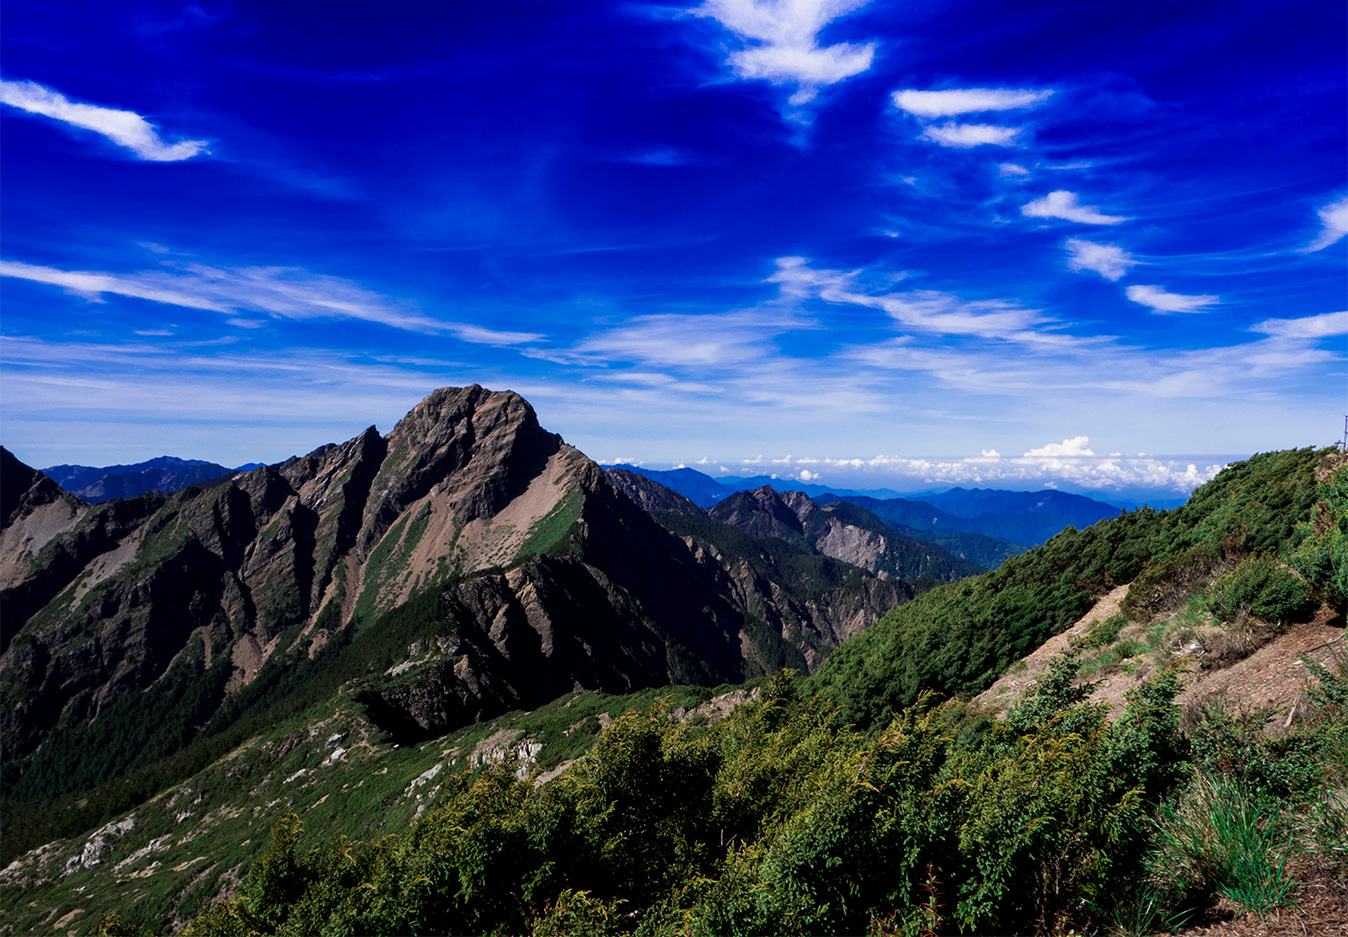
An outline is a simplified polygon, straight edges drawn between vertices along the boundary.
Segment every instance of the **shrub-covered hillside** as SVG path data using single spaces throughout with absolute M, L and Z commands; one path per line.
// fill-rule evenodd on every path
M 1344 785 L 1346 681 L 1323 672 L 1315 723 L 1273 744 L 1216 719 L 1181 734 L 1172 673 L 1143 686 L 1118 722 L 1108 723 L 1104 708 L 1080 703 L 1070 659 L 1002 722 L 978 724 L 964 704 L 924 698 L 870 736 L 842 728 L 822 695 L 801 696 L 799 683 L 783 675 L 767 686 L 758 701 L 707 732 L 676 724 L 657 709 L 621 717 L 563 777 L 542 787 L 520 779 L 508 767 L 458 775 L 447 786 L 439 807 L 404 832 L 370 844 L 335 838 L 306 851 L 296 848 L 301 819 L 285 813 L 273 825 L 271 849 L 254 866 L 238 896 L 203 913 L 188 928 L 195 935 L 258 933 L 812 934 L 1059 933 L 1114 928 L 1139 934 L 1164 929 L 1225 894 L 1247 913 L 1266 913 L 1287 899 L 1293 881 L 1286 862 L 1294 847 L 1342 863 L 1347 845 L 1344 810 L 1326 796 Z M 1243 745 L 1241 761 L 1230 760 L 1232 742 Z M 1308 828 L 1294 846 L 1295 823 Z
M 1315 589 L 1326 602 L 1343 604 L 1347 497 L 1342 467 L 1331 483 L 1328 470 L 1334 451 L 1307 449 L 1266 453 L 1233 465 L 1195 493 L 1184 507 L 1163 513 L 1142 508 L 1078 531 L 1070 528 L 1035 550 L 1009 559 L 995 571 L 930 592 L 895 610 L 835 653 L 816 677 L 819 686 L 855 723 L 872 726 L 925 691 L 971 695 L 986 689 L 1011 664 L 1078 619 L 1098 597 L 1120 584 L 1133 583 L 1152 593 L 1179 578 L 1182 594 L 1218 564 L 1240 564 L 1219 587 L 1216 598 L 1227 616 L 1254 600 L 1269 619 L 1292 618 L 1309 610 Z M 1144 614 L 1160 597 L 1151 595 L 1132 601 Z
M 1348 850 L 1348 674 L 1309 662 L 1312 681 L 1301 720 L 1276 736 L 1218 709 L 1182 717 L 1174 702 L 1179 672 L 1166 669 L 1136 688 L 1120 719 L 1088 701 L 1070 652 L 1001 721 L 927 691 L 968 694 L 984 687 L 1020 655 L 1076 619 L 1097 596 L 1123 582 L 1140 586 L 1129 614 L 1147 616 L 1183 591 L 1215 616 L 1259 616 L 1267 627 L 1343 604 L 1348 514 L 1348 466 L 1331 473 L 1332 453 L 1303 450 L 1265 455 L 1234 466 L 1176 512 L 1137 511 L 1058 538 L 984 576 L 935 590 L 900 608 L 840 650 L 814 680 L 778 675 L 754 702 L 711 728 L 673 722 L 658 706 L 622 717 L 561 778 L 539 787 L 506 768 L 464 773 L 452 780 L 436 809 L 403 832 L 373 844 L 334 839 L 309 850 L 296 847 L 302 821 L 289 813 L 276 819 L 270 847 L 233 899 L 217 904 L 190 925 L 193 934 L 258 933 L 969 933 L 1166 932 L 1221 899 L 1241 913 L 1268 914 L 1291 900 L 1295 868 L 1344 870 Z
M 1175 512 L 1134 511 L 1081 531 L 1072 530 L 980 577 L 939 587 L 894 611 L 841 649 L 812 678 L 781 672 L 723 720 L 711 724 L 682 708 L 708 697 L 642 703 L 612 721 L 576 694 L 536 715 L 541 764 L 481 763 L 462 739 L 398 747 L 371 725 L 352 732 L 362 768 L 342 771 L 323 742 L 328 725 L 360 722 L 349 699 L 334 724 L 330 700 L 315 702 L 280 736 L 216 762 L 183 790 L 211 790 L 215 815 L 251 836 L 222 863 L 178 840 L 167 818 L 143 834 L 166 837 L 71 877 L 85 896 L 66 895 L 60 877 L 0 889 L 0 898 L 37 920 L 47 898 L 97 909 L 106 933 L 161 932 L 166 918 L 132 898 L 131 881 L 153 883 L 167 903 L 170 867 L 213 869 L 214 880 L 194 876 L 178 910 L 190 934 L 532 933 L 537 934 L 1152 934 L 1220 914 L 1262 916 L 1276 932 L 1319 912 L 1299 882 L 1316 881 L 1318 902 L 1348 877 L 1348 657 L 1341 650 L 1348 549 L 1348 460 L 1331 449 L 1266 454 L 1232 467 Z M 1091 699 L 1082 664 L 1101 642 L 1177 614 L 1291 637 L 1312 626 L 1338 635 L 1304 666 L 1307 686 L 1296 706 L 1274 722 L 1239 705 L 1176 707 L 1174 698 L 1201 661 L 1163 651 L 1163 664 L 1132 689 L 1117 718 Z M 1053 662 L 1002 718 L 970 698 L 1050 636 L 1075 623 L 1100 594 L 1125 587 L 1119 618 Z M 100 874 L 113 875 L 126 903 L 94 902 Z M 344 798 L 366 797 L 359 822 L 345 814 Z M 230 782 L 258 792 L 246 801 L 228 792 Z

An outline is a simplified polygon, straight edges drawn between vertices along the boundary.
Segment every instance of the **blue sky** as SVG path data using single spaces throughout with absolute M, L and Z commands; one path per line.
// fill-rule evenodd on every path
M 29 464 L 129 462 L 165 453 L 229 463 L 278 460 L 395 420 L 434 387 L 472 383 L 524 393 L 548 426 L 595 458 L 741 474 L 764 470 L 832 485 L 1055 484 L 1079 490 L 1188 490 L 1231 456 L 1335 441 L 1348 408 L 1348 47 L 1343 3 L 778 2 L 430 4 L 426 5 L 4 2 L 0 38 L 0 435 Z

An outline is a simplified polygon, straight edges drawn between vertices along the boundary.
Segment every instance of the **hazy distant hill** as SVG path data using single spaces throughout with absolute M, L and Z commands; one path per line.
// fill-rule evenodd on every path
M 242 471 L 257 467 L 255 463 L 233 469 L 208 461 L 162 456 L 141 463 L 100 467 L 64 464 L 41 469 L 42 473 L 87 503 L 100 503 L 113 498 L 131 497 L 155 490 L 170 494 L 185 487 L 224 477 L 236 471 Z
M 821 505 L 843 500 L 865 508 L 906 535 L 931 540 L 952 553 L 989 568 L 1032 545 L 1041 544 L 1068 526 L 1084 527 L 1122 512 L 1122 508 L 1082 496 L 1050 490 L 1031 492 L 955 488 L 941 494 L 923 495 L 920 499 L 899 497 L 889 489 L 869 490 L 841 489 L 762 476 L 715 478 L 687 467 L 663 472 L 630 465 L 612 466 L 653 479 L 706 509 L 736 493 L 769 486 L 777 490 L 804 492 Z M 920 536 L 927 532 L 945 535 L 946 540 Z M 980 535 L 991 540 L 963 538 L 965 534 Z
M 1122 512 L 1121 508 L 1080 495 L 1049 489 L 1043 489 L 1031 492 L 994 489 L 966 489 L 957 487 L 943 493 L 925 496 L 923 500 L 952 514 L 968 518 L 1016 514 L 1045 514 L 1072 518 L 1084 527 Z

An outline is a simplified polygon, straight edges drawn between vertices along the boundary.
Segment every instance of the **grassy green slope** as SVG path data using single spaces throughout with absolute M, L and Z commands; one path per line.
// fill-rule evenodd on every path
M 458 773 L 477 767 L 472 751 L 488 738 L 507 748 L 527 741 L 537 745 L 532 764 L 544 771 L 586 752 L 605 723 L 631 709 L 644 709 L 663 699 L 669 705 L 690 708 L 729 688 L 667 687 L 622 697 L 579 691 L 534 712 L 508 714 L 417 745 L 396 745 L 368 724 L 358 706 L 339 694 L 254 729 L 248 739 L 203 769 L 184 778 L 131 811 L 112 818 L 109 827 L 132 819 L 128 831 L 105 834 L 102 852 L 87 850 L 88 836 L 71 840 L 50 857 L 47 882 L 0 883 L 0 907 L 7 911 L 0 933 L 38 933 L 77 908 L 84 909 L 70 924 L 78 930 L 91 931 L 104 914 L 115 912 L 131 930 L 165 934 L 176 916 L 189 917 L 225 883 L 242 875 L 267 846 L 267 829 L 277 814 L 290 810 L 303 817 L 309 832 L 297 844 L 306 849 L 335 834 L 368 841 L 405 829 Z M 98 864 L 64 864 L 80 856 L 96 856 Z M 417 785 L 415 779 L 431 771 L 436 775 Z

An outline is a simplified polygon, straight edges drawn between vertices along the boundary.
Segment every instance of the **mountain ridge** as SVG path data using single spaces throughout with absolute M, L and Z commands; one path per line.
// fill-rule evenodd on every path
M 221 735 L 183 771 L 146 783 L 139 798 L 107 801 L 104 788 L 51 800 L 44 808 L 73 819 L 61 834 L 38 837 L 0 873 L 12 932 L 42 931 L 116 911 L 107 926 L 214 933 L 264 923 L 269 931 L 307 933 L 359 919 L 367 932 L 416 932 L 426 918 L 398 916 L 407 907 L 438 913 L 436 932 L 480 932 L 489 912 L 504 930 L 603 930 L 684 933 L 691 914 L 707 932 L 727 932 L 728 914 L 753 915 L 743 930 L 852 933 L 926 921 L 933 874 L 956 896 L 1004 886 L 1007 867 L 1025 887 L 978 908 L 966 931 L 1027 934 L 1046 920 L 1068 920 L 1085 933 L 1131 912 L 1136 887 L 1155 883 L 1141 859 L 1157 838 L 1120 851 L 1117 810 L 1127 809 L 1138 832 L 1172 821 L 1156 807 L 1187 796 L 1189 780 L 1268 784 L 1298 825 L 1341 790 L 1342 710 L 1324 706 L 1348 686 L 1320 641 L 1342 642 L 1348 502 L 1345 456 L 1305 450 L 1270 454 L 1233 466 L 1178 512 L 1138 511 L 1061 535 L 990 572 L 928 591 L 857 632 L 808 677 L 779 676 L 740 687 L 663 686 L 620 699 L 570 687 L 535 712 L 515 712 L 428 739 L 433 705 L 398 693 L 455 698 L 426 674 L 452 655 L 490 653 L 488 637 L 408 626 L 469 594 L 426 591 L 286 662 L 284 672 L 311 689 Z M 783 615 L 804 596 L 872 602 L 897 583 L 722 523 L 637 479 L 669 507 L 653 515 L 700 567 L 745 591 L 735 611 L 774 601 Z M 1274 647 L 1315 652 L 1315 664 L 1283 659 L 1286 705 L 1266 731 L 1244 713 L 1197 710 L 1186 728 L 1172 700 L 1185 671 L 1227 675 L 1265 665 L 1258 653 L 1226 671 L 1252 631 L 1277 632 Z M 571 598 L 576 540 L 534 533 L 535 558 L 468 579 L 484 595 L 512 574 Z M 7 526 L 34 532 L 41 509 L 63 516 L 72 503 L 39 482 L 30 515 L 7 494 Z M 1038 683 L 998 719 L 976 703 L 930 695 L 1014 691 L 1031 673 Z M 1064 854 L 1097 871 L 1092 888 L 1046 889 Z M 1105 676 L 1131 697 L 1117 719 L 1081 698 Z M 6 801 L 4 848 L 11 849 L 43 804 Z M 1213 894 L 1202 882 L 1165 892 L 1167 913 L 1187 912 Z M 411 501 L 377 544 L 402 543 L 425 502 Z M 277 655 L 233 699 L 276 690 Z M 545 888 L 539 905 L 501 905 L 494 897 Z M 103 760 L 114 738 L 98 738 L 78 751 L 83 760 Z M 1056 644 L 1080 649 L 1042 670 L 1034 661 Z M 592 537 L 613 537 L 582 504 L 576 516 Z M 262 497 L 286 475 L 259 472 L 249 490 Z M 481 670 L 492 691 L 509 703 L 510 683 Z M 794 906 L 818 917 L 782 926 L 782 909 Z M 1013 835 L 1012 866 L 986 866 Z M 598 484 L 625 509 L 636 512 L 638 501 Z M 1077 663 L 1115 667 L 1085 681 Z M 358 670 L 321 669 L 336 656 Z M 781 637 L 790 624 L 759 615 Z M 141 508 L 156 516 L 170 497 Z M 117 715 L 115 700 L 93 725 Z M 398 900 L 371 905 L 385 890 Z M 437 886 L 416 884 L 428 870 Z
M 6 787 L 16 797 L 48 796 L 119 775 L 182 747 L 286 696 L 301 670 L 350 682 L 371 720 L 395 736 L 425 738 L 508 709 L 537 706 L 576 686 L 615 693 L 669 683 L 717 684 L 786 666 L 812 671 L 831 648 L 913 594 L 910 587 L 819 557 L 806 589 L 787 581 L 762 547 L 729 559 L 693 534 L 673 534 L 613 484 L 599 466 L 542 426 L 523 397 L 474 386 L 436 390 L 382 436 L 375 428 L 280 463 L 230 475 L 216 484 L 87 505 L 5 451 L 5 520 L 0 598 L 6 608 L 0 675 Z M 96 775 L 79 754 L 114 729 L 125 737 Z
M 768 485 L 778 490 L 803 492 L 822 505 L 842 500 L 861 506 L 884 519 L 906 536 L 916 536 L 912 531 L 939 533 L 949 540 L 937 545 L 989 567 L 1029 546 L 1040 544 L 1068 526 L 1088 526 L 1103 518 L 1119 515 L 1124 508 L 1088 497 L 1047 489 L 1031 492 L 990 489 L 953 488 L 940 494 L 915 498 L 886 490 L 871 492 L 825 486 L 763 476 L 717 479 L 687 467 L 668 471 L 652 470 L 629 464 L 609 466 L 648 477 L 681 494 L 705 510 L 736 493 Z M 962 539 L 962 535 L 976 535 L 1001 541 L 1001 545 Z M 978 505 L 991 505 L 999 511 L 979 511 Z
M 90 504 L 98 503 L 115 498 L 132 497 L 152 491 L 171 493 L 189 485 L 205 483 L 260 466 L 257 462 L 232 469 L 219 464 L 202 460 L 186 459 L 165 455 L 134 464 L 105 466 L 101 467 L 67 464 L 52 466 L 38 470 L 68 491 Z

